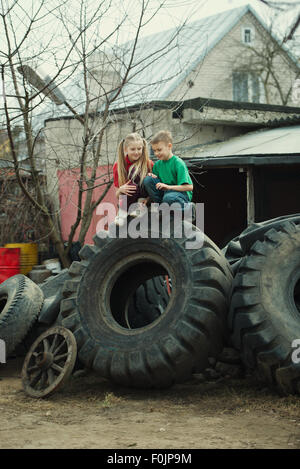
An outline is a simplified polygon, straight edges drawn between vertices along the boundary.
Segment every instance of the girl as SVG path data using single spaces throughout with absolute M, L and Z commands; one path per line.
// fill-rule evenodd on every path
M 141 137 L 138 133 L 132 133 L 120 142 L 118 149 L 118 160 L 113 167 L 113 172 L 114 184 L 116 191 L 116 196 L 119 201 L 119 213 L 115 221 L 118 224 L 122 224 L 126 221 L 127 214 L 125 205 L 127 200 L 127 209 L 134 203 L 140 202 L 146 205 L 147 199 L 147 194 L 143 186 L 143 181 L 147 174 L 152 171 L 153 163 L 150 159 L 149 156 L 146 140 Z M 132 217 L 137 213 L 131 212 Z

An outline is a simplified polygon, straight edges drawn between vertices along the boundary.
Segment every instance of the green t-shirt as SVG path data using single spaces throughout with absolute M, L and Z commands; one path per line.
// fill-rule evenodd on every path
M 154 165 L 152 171 L 160 180 L 162 182 L 169 185 L 193 184 L 186 165 L 182 159 L 175 155 L 173 155 L 170 159 L 165 161 L 161 160 L 157 161 Z M 186 191 L 190 201 L 192 198 L 192 191 Z

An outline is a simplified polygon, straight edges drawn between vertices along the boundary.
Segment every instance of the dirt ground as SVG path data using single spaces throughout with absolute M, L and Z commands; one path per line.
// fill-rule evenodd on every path
M 0 364 L 0 449 L 7 449 L 104 449 L 197 449 L 236 448 L 240 449 L 267 448 L 300 449 L 300 398 L 295 396 L 281 397 L 251 377 L 240 379 L 227 378 L 206 382 L 202 382 L 196 378 L 187 383 L 175 386 L 167 390 L 136 390 L 121 388 L 101 378 L 91 371 L 83 376 L 72 375 L 65 387 L 48 398 L 36 399 L 29 397 L 23 390 L 20 375 L 23 359 L 11 359 L 5 364 Z

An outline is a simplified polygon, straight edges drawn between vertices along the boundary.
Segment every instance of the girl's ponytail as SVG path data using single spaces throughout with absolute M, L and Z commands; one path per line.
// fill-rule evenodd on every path
M 127 177 L 126 171 L 125 158 L 124 147 L 125 139 L 124 139 L 119 143 L 118 150 L 118 174 L 119 186 L 125 184 Z

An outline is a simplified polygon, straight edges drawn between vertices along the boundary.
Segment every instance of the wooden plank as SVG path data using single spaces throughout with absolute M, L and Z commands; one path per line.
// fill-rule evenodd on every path
M 247 222 L 248 226 L 253 223 L 254 223 L 255 219 L 255 208 L 254 191 L 254 187 L 253 168 L 248 166 L 247 171 Z

